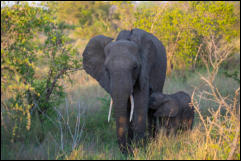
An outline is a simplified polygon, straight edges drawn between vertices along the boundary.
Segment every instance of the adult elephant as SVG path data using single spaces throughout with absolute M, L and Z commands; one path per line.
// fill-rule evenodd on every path
M 83 66 L 86 72 L 96 79 L 99 83 L 111 96 L 113 103 L 114 111 L 114 115 L 116 122 L 116 127 L 117 137 L 120 148 L 123 153 L 126 153 L 130 142 L 133 138 L 138 143 L 145 135 L 147 114 L 149 115 L 149 129 L 151 132 L 151 127 L 156 124 L 150 118 L 154 118 L 151 111 L 148 112 L 148 105 L 149 97 L 152 92 L 162 92 L 166 74 L 166 52 L 162 43 L 152 34 L 140 29 L 132 29 L 131 31 L 125 30 L 121 31 L 114 42 L 112 38 L 101 35 L 93 37 L 88 43 L 83 53 Z M 134 104 L 133 120 L 131 119 L 132 115 L 130 112 Z

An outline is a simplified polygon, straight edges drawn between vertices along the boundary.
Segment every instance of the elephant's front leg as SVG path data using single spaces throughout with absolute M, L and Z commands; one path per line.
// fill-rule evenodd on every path
M 135 142 L 138 143 L 143 139 L 146 139 L 145 137 L 147 136 L 145 135 L 146 129 L 146 124 L 148 108 L 148 103 L 149 99 L 148 94 L 148 90 L 144 90 L 146 91 L 136 91 L 134 94 L 134 101 L 135 105 L 134 112 L 133 124 L 134 136 Z M 146 140 L 143 140 L 144 141 Z

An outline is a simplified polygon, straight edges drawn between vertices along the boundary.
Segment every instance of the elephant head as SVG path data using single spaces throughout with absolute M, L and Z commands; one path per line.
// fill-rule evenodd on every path
M 176 100 L 173 98 L 171 96 L 160 93 L 153 93 L 151 96 L 149 103 L 149 107 L 152 109 L 156 110 L 156 112 L 154 114 L 155 117 L 175 117 L 180 113 L 180 109 L 178 104 Z
M 138 56 L 138 48 L 137 44 L 131 41 L 123 40 L 112 42 L 111 38 L 100 35 L 95 37 L 91 39 L 86 48 L 83 54 L 84 69 L 99 82 L 102 87 L 109 93 L 114 101 L 110 101 L 112 106 L 112 103 L 119 105 L 126 106 L 128 99 L 130 98 L 132 105 L 132 114 L 134 105 L 133 96 L 132 94 L 134 85 L 136 84 L 138 80 L 142 79 L 139 77 L 141 69 L 141 59 L 139 54 Z M 110 116 L 110 111 L 109 113 L 108 121 Z M 110 109 L 111 112 L 111 106 Z
M 144 136 L 145 128 L 145 122 L 148 105 L 149 93 L 149 89 L 156 91 L 162 91 L 165 79 L 166 69 L 166 56 L 165 49 L 159 40 L 149 33 L 139 29 L 134 29 L 130 31 L 125 30 L 119 33 L 119 34 L 115 42 L 112 38 L 101 35 L 93 37 L 88 43 L 83 53 L 83 66 L 86 72 L 96 79 L 99 83 L 111 96 L 111 105 L 108 118 L 109 120 L 112 104 L 113 104 L 115 117 L 117 126 L 117 135 L 122 145 L 125 141 L 124 135 L 127 133 L 129 121 L 132 121 L 132 114 L 134 113 L 135 130 L 140 134 Z M 130 115 L 128 113 L 130 103 L 131 101 L 131 106 Z M 138 106 L 138 110 L 134 110 L 134 106 Z M 130 116 L 130 118 L 126 118 Z

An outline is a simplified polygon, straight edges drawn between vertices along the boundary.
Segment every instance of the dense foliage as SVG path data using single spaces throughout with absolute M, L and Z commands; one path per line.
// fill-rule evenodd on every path
M 12 128 L 13 137 L 19 126 L 25 126 L 29 131 L 31 124 L 31 117 L 37 110 L 40 115 L 49 113 L 53 107 L 59 105 L 61 99 L 64 95 L 63 87 L 57 82 L 72 71 L 80 68 L 81 62 L 77 50 L 73 48 L 68 37 L 65 36 L 64 31 L 66 27 L 63 23 L 57 23 L 53 17 L 51 12 L 42 8 L 29 6 L 28 3 L 21 4 L 10 7 L 7 6 L 1 9 L 1 90 L 1 103 L 3 115 L 8 117 L 12 120 L 14 120 L 14 124 Z
M 88 39 L 95 35 L 100 34 L 115 37 L 119 31 L 124 29 L 139 28 L 152 33 L 160 39 L 164 44 L 166 48 L 168 57 L 168 72 L 172 69 L 195 69 L 197 65 L 201 65 L 200 58 L 201 49 L 204 49 L 206 44 L 205 40 L 214 38 L 215 43 L 221 43 L 218 41 L 225 41 L 228 43 L 235 41 L 240 34 L 240 29 L 239 25 L 240 19 L 239 13 L 237 9 L 239 6 L 239 2 L 210 2 L 212 1 L 195 2 L 144 2 L 139 5 L 131 2 L 125 2 L 120 1 L 116 2 L 58 2 L 53 6 L 50 7 L 57 9 L 57 16 L 61 20 L 76 26 L 75 33 L 77 38 Z M 234 47 L 239 48 L 239 46 Z

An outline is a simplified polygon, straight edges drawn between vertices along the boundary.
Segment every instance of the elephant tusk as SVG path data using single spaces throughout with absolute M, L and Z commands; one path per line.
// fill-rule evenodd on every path
M 113 101 L 111 97 L 111 99 L 109 109 L 108 119 L 108 123 L 110 120 L 111 113 Z
M 133 95 L 131 93 L 130 99 L 131 103 L 131 107 L 130 118 L 130 123 L 131 121 L 133 116 L 134 108 L 134 102 Z
M 134 102 L 133 95 L 130 96 L 131 106 L 130 119 L 130 123 L 131 121 L 133 116 L 134 108 Z M 110 120 L 111 113 L 113 102 L 112 97 L 111 99 L 109 109 L 108 119 L 108 123 Z

